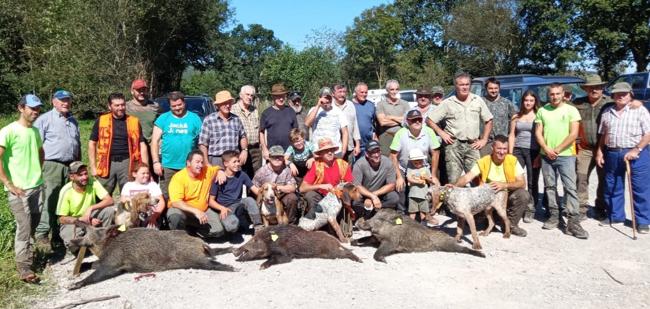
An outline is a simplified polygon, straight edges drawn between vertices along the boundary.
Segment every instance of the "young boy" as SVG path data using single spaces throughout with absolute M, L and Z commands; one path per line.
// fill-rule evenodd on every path
M 261 218 L 256 201 L 250 197 L 245 197 L 244 193 L 250 189 L 256 192 L 258 189 L 254 187 L 248 175 L 241 172 L 241 164 L 239 158 L 239 151 L 229 150 L 222 153 L 222 158 L 227 179 L 222 185 L 215 183 L 211 187 L 208 205 L 219 212 L 221 220 L 225 230 L 232 233 L 237 232 L 241 227 L 245 229 L 248 228 L 248 220 L 245 215 L 247 213 L 251 220 L 256 231 L 262 228 Z
M 409 154 L 409 165 L 406 176 L 409 184 L 408 205 L 408 211 L 411 218 L 415 220 L 418 212 L 419 212 L 419 217 L 421 222 L 425 222 L 429 225 L 436 225 L 437 223 L 434 219 L 429 216 L 430 206 L 429 208 L 430 198 L 428 195 L 429 184 L 433 183 L 431 174 L 429 168 L 426 167 L 424 161 L 426 157 L 421 150 L 416 148 L 411 150 Z
M 311 142 L 305 140 L 305 131 L 295 128 L 289 132 L 289 137 L 291 144 L 287 149 L 285 153 L 285 164 L 290 167 L 293 176 L 297 178 L 296 181 L 299 184 L 315 160 L 314 157 L 315 145 Z

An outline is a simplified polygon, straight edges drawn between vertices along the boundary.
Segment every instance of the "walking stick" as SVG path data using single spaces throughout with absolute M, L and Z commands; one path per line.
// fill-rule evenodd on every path
M 633 239 L 635 240 L 637 239 L 636 234 L 636 224 L 634 207 L 634 203 L 632 187 L 631 171 L 630 164 L 628 160 L 625 160 L 626 166 L 626 174 L 628 186 L 629 196 L 631 208 L 631 214 L 633 233 Z

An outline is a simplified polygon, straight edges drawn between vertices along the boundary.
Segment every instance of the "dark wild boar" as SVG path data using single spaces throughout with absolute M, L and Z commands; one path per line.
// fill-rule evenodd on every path
M 299 227 L 291 225 L 279 225 L 265 228 L 256 233 L 254 237 L 246 243 L 233 251 L 238 261 L 247 261 L 268 258 L 259 268 L 264 269 L 276 264 L 287 263 L 293 259 L 310 258 L 337 259 L 342 258 L 350 259 L 357 262 L 362 261 L 348 249 L 344 248 L 333 236 L 321 231 L 307 231 Z
M 449 252 L 455 252 L 469 254 L 480 257 L 486 257 L 482 252 L 464 247 L 456 243 L 453 238 L 441 231 L 427 228 L 406 216 L 399 213 L 391 209 L 381 209 L 370 220 L 358 219 L 356 226 L 361 229 L 368 230 L 373 234 L 370 236 L 361 238 L 353 241 L 352 244 L 357 246 L 378 245 L 378 248 L 374 255 L 374 260 L 382 262 L 386 262 L 385 257 L 395 253 L 438 251 Z
M 235 269 L 231 266 L 219 263 L 213 259 L 214 255 L 232 252 L 232 248 L 213 249 L 198 238 L 189 236 L 185 231 L 164 231 L 142 228 L 133 228 L 121 233 L 117 229 L 117 225 L 105 228 L 96 228 L 88 226 L 84 237 L 73 239 L 72 243 L 78 246 L 94 246 L 93 250 L 98 256 L 98 261 L 93 264 L 94 272 L 84 279 L 73 284 L 70 289 L 77 289 L 87 285 L 106 280 L 124 273 L 154 272 L 175 269 L 200 269 L 224 271 L 234 271 Z

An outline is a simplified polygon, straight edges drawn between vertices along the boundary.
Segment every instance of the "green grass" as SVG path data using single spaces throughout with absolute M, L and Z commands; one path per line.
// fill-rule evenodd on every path
M 19 280 L 15 266 L 13 246 L 15 231 L 15 220 L 8 206 L 7 196 L 3 188 L 0 192 L 0 307 L 6 308 L 21 307 L 25 307 L 27 299 L 31 296 L 37 295 L 45 292 L 48 287 L 48 283 L 41 285 L 34 285 L 26 284 Z M 87 151 L 88 141 L 94 120 L 82 120 L 79 124 L 80 128 L 82 148 L 82 160 L 87 163 Z M 35 267 L 40 276 L 45 268 L 48 256 L 38 252 L 35 258 Z M 0 127 L 3 127 L 17 119 L 17 114 L 0 116 Z

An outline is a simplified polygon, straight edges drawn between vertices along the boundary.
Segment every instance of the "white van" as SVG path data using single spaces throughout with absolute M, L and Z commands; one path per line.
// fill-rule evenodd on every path
M 416 96 L 415 94 L 416 90 L 399 90 L 399 97 L 404 100 L 408 102 L 411 108 L 415 107 L 417 105 Z M 368 95 L 367 99 L 375 103 L 376 104 L 383 99 L 387 92 L 385 89 L 372 89 L 368 91 Z

